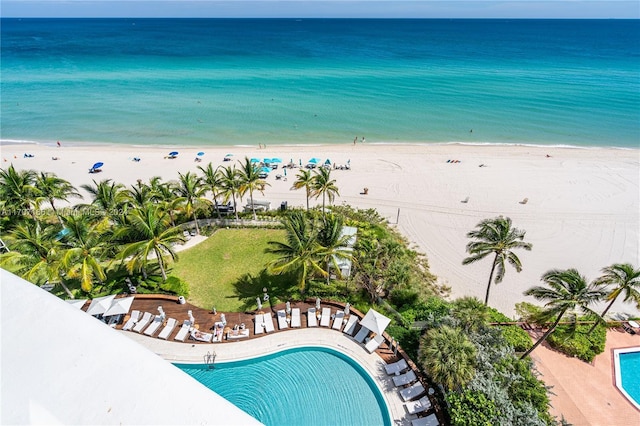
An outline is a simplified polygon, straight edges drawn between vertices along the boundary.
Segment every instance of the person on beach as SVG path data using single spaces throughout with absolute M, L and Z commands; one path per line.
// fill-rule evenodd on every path
M 60 141 L 57 141 L 57 147 L 61 147 L 61 145 Z
M 365 138 L 363 135 L 361 142 L 364 143 L 365 142 Z
M 358 137 L 357 136 L 354 138 L 353 145 L 356 145 Z

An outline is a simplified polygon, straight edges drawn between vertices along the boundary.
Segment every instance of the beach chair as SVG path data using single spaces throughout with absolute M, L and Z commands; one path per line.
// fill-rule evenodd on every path
M 414 371 L 413 370 L 409 370 L 409 371 L 403 374 L 396 376 L 393 377 L 393 379 L 394 385 L 398 387 L 407 385 L 412 383 L 416 381 L 417 377 Z
M 174 338 L 174 340 L 184 342 L 187 336 L 192 324 L 189 320 L 185 320 L 182 326 Z
M 144 332 L 145 335 L 149 336 L 153 336 L 158 329 L 159 329 L 163 322 L 163 317 L 159 315 L 154 318 L 154 319 Z
M 412 420 L 412 426 L 439 426 L 439 423 L 437 417 L 434 413 L 433 413 L 429 415 L 429 416 Z
M 141 320 L 137 322 L 134 328 L 133 327 L 133 331 L 140 333 L 142 332 L 142 331 L 149 323 L 155 317 L 151 313 L 145 312 Z
M 403 358 L 396 362 L 391 364 L 385 365 L 385 370 L 388 375 L 396 375 L 405 370 L 409 367 L 405 359 Z
M 381 335 L 376 335 L 375 337 L 371 339 L 365 344 L 365 348 L 369 353 L 373 353 L 384 341 L 384 337 Z
M 316 313 L 316 309 L 314 308 L 309 308 L 307 313 L 308 315 L 308 327 L 316 327 L 318 326 Z
M 263 314 L 265 329 L 266 333 L 269 333 L 275 331 L 274 323 L 273 320 L 271 312 L 270 312 Z
M 408 401 L 413 399 L 419 396 L 425 392 L 424 388 L 420 382 L 418 382 L 408 387 L 400 390 L 399 394 L 404 401 Z
M 354 338 L 357 342 L 362 343 L 364 342 L 364 340 L 370 332 L 370 330 L 365 327 L 361 326 L 360 330 L 359 331 Z
M 137 310 L 132 311 L 132 312 L 130 317 L 124 325 L 122 329 L 122 330 L 127 331 L 132 329 L 140 319 L 140 312 Z
M 285 329 L 289 327 L 287 321 L 286 314 L 285 310 L 278 310 L 277 312 L 278 326 L 280 330 L 281 330 Z
M 255 323 L 255 327 L 254 332 L 255 335 L 262 334 L 264 331 L 264 318 L 263 314 L 257 314 L 254 319 Z
M 169 318 L 165 326 L 162 330 L 158 336 L 158 338 L 162 339 L 167 340 L 169 336 L 177 325 L 177 321 L 173 318 Z
M 431 402 L 428 396 L 426 395 L 419 399 L 420 400 L 408 402 L 404 404 L 406 410 L 408 414 L 417 414 L 429 410 L 432 406 Z
M 327 307 L 323 307 L 325 308 L 322 308 L 322 314 L 320 324 L 320 326 L 327 327 L 329 327 L 331 318 L 331 309 Z
M 191 329 L 190 333 L 190 337 L 191 339 L 208 343 L 212 341 L 213 335 L 212 333 L 208 333 L 202 332 L 196 329 Z
M 293 308 L 291 312 L 291 327 L 293 328 L 297 328 L 301 327 L 300 309 L 298 308 Z
M 344 318 L 344 312 L 342 311 L 337 311 L 335 315 L 335 316 L 332 328 L 337 330 L 340 331 L 342 327 Z
M 352 336 L 355 330 L 355 328 L 359 321 L 359 319 L 356 315 L 352 314 L 351 314 L 343 330 L 344 333 L 348 335 Z

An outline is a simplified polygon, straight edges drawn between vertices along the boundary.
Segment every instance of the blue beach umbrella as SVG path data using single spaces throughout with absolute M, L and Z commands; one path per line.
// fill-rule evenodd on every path
M 331 163 L 330 159 L 326 159 L 325 163 L 323 164 L 327 165 L 331 165 Z
M 320 160 L 320 159 L 313 157 L 315 158 L 312 158 L 307 162 L 313 164 L 317 164 Z
M 105 164 L 102 162 L 99 162 L 95 163 L 92 167 L 92 169 L 97 169 L 103 166 Z
M 197 155 L 197 156 L 201 156 L 200 157 L 204 155 L 205 153 L 201 151 L 202 152 L 198 152 Z
M 265 173 L 269 173 L 271 170 L 271 168 L 267 167 L 263 167 L 262 166 L 261 171 Z
M 271 161 L 273 163 L 282 163 L 282 159 L 278 158 L 272 158 Z
M 256 158 L 251 158 L 250 161 L 252 163 L 259 163 L 260 161 L 260 159 Z
M 176 156 L 180 153 L 176 151 L 173 151 L 169 153 L 169 156 Z
M 224 156 L 227 158 L 231 157 L 234 155 L 230 153 L 229 153 Z
M 264 158 L 263 161 L 263 163 L 267 164 L 272 162 L 272 159 L 270 158 Z

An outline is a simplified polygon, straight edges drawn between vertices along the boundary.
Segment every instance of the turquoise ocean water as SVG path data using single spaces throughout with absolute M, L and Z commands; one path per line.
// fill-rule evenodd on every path
M 640 146 L 640 20 L 515 20 L 187 19 L 1 19 L 1 140 L 8 141 L 121 143 L 147 145 L 335 144 L 352 142 L 356 134 L 370 142 L 450 143 L 454 142 L 633 147 Z

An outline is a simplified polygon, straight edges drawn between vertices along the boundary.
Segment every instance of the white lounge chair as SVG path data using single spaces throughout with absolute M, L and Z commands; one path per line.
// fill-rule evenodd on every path
M 190 338 L 194 340 L 205 342 L 211 342 L 213 337 L 213 333 L 208 333 L 202 332 L 196 329 L 191 329 L 190 334 Z
M 425 392 L 424 388 L 420 382 L 418 382 L 408 387 L 400 390 L 400 395 L 404 401 L 408 401 L 413 399 L 419 396 Z
M 316 313 L 316 309 L 314 308 L 309 308 L 307 313 L 308 315 L 308 327 L 316 327 L 318 326 Z
M 289 327 L 287 321 L 286 314 L 285 310 L 279 310 L 278 312 L 277 310 L 278 326 L 280 330 L 281 330 L 285 329 Z
M 296 328 L 297 328 L 301 327 L 301 323 L 300 310 L 299 308 L 293 308 L 291 312 L 291 327 Z
M 130 317 L 127 321 L 122 328 L 122 330 L 127 331 L 132 329 L 140 319 L 140 312 L 137 310 L 133 310 Z
M 365 339 L 370 332 L 370 330 L 363 326 L 361 326 L 361 328 L 354 338 L 357 342 L 362 343 L 363 343 Z
M 327 307 L 323 308 L 322 309 L 322 314 L 320 324 L 320 326 L 327 327 L 329 327 L 331 318 L 331 309 Z
M 181 328 L 176 335 L 174 339 L 174 340 L 184 342 L 187 336 L 192 325 L 192 324 L 189 320 L 185 320 Z
M 264 318 L 263 314 L 258 314 L 254 316 L 255 326 L 254 333 L 255 335 L 262 334 L 264 331 Z
M 145 312 L 141 320 L 137 322 L 133 329 L 133 331 L 140 333 L 142 332 L 142 331 L 149 323 L 154 317 L 154 315 L 150 313 L 146 312 Z
M 393 381 L 396 387 L 407 385 L 416 381 L 417 377 L 414 371 L 413 370 L 409 370 L 409 371 L 401 375 L 395 376 L 393 377 Z
M 332 328 L 340 331 L 342 327 L 344 318 L 344 312 L 342 311 L 337 311 L 335 315 L 334 321 L 332 327 Z
M 365 344 L 365 348 L 369 353 L 373 353 L 384 341 L 384 337 L 381 335 L 376 335 L 375 337 L 371 339 Z
M 439 423 L 437 418 L 435 414 L 430 414 L 429 416 L 412 420 L 412 426 L 439 426 Z
M 408 364 L 404 358 L 394 363 L 390 364 L 384 366 L 387 374 L 390 375 L 396 375 L 408 368 Z
M 415 414 L 423 412 L 429 410 L 432 406 L 431 402 L 428 396 L 426 394 L 425 396 L 416 401 L 408 402 L 404 404 L 405 408 L 409 414 Z
M 162 330 L 158 336 L 158 338 L 162 339 L 167 340 L 170 335 L 173 331 L 177 324 L 177 320 L 173 318 L 169 318 L 165 326 Z
M 161 315 L 157 315 L 151 323 L 146 329 L 144 332 L 144 334 L 149 336 L 153 336 L 163 323 L 163 319 Z
M 264 319 L 265 329 L 266 333 L 269 333 L 275 331 L 275 329 L 273 319 L 271 312 L 270 312 L 263 314 Z
M 348 335 L 352 336 L 355 330 L 355 328 L 359 321 L 359 318 L 355 315 L 351 314 L 343 330 L 344 333 Z

